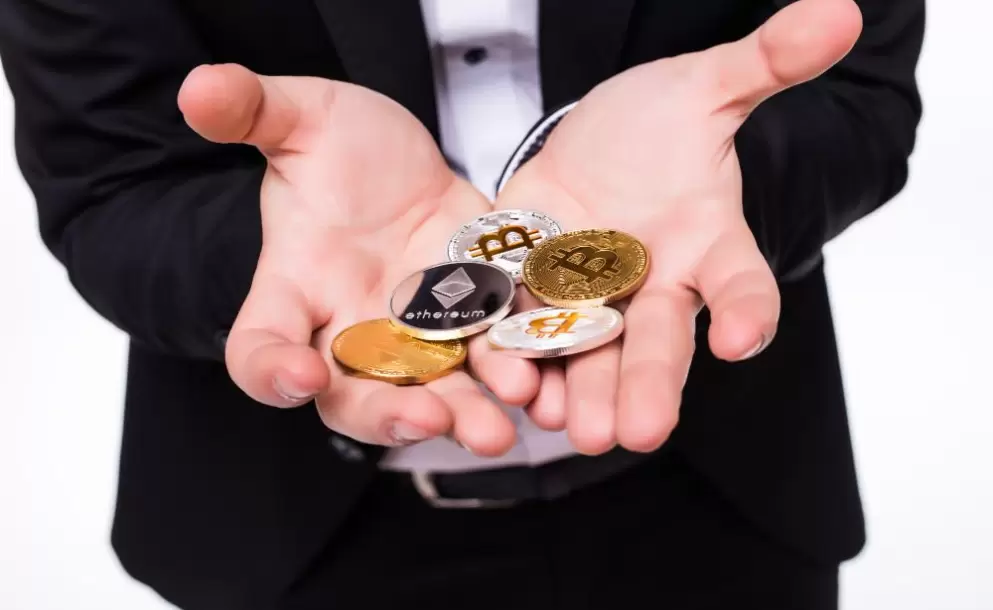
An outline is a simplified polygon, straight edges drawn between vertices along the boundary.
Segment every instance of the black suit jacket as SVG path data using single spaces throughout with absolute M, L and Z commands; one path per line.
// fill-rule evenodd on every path
M 332 538 L 373 474 L 383 451 L 328 433 L 312 409 L 277 410 L 252 402 L 231 383 L 223 362 L 223 339 L 247 291 L 260 248 L 259 187 L 265 160 L 250 147 L 213 145 L 188 130 L 175 104 L 178 88 L 190 69 L 201 63 L 239 62 L 260 73 L 317 76 L 353 81 L 401 101 L 437 136 L 431 68 L 418 2 L 408 0 L 0 0 L 0 55 L 16 104 L 16 148 L 21 169 L 36 197 L 42 239 L 66 269 L 73 286 L 94 309 L 131 336 L 125 420 L 113 544 L 126 570 L 181 606 L 213 610 L 248 607 L 278 596 Z M 825 242 L 893 197 L 904 185 L 921 109 L 914 74 L 924 28 L 924 0 L 860 0 L 866 28 L 851 56 L 821 77 L 763 103 L 737 136 L 749 222 L 781 283 L 783 311 L 778 338 L 753 361 L 732 365 L 715 360 L 702 337 L 684 395 L 681 422 L 668 445 L 719 487 L 731 502 L 764 531 L 817 561 L 836 562 L 857 553 L 865 538 L 821 253 Z M 545 105 L 550 109 L 581 96 L 599 82 L 634 64 L 702 49 L 744 36 L 788 0 L 542 0 L 540 7 L 540 64 Z

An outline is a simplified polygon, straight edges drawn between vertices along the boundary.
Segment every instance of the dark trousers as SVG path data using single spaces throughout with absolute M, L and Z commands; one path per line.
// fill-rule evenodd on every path
M 838 565 L 816 565 L 758 533 L 677 458 L 661 454 L 617 477 L 554 502 L 536 503 L 501 509 L 440 509 L 427 506 L 402 473 L 383 473 L 326 551 L 302 577 L 280 608 L 290 610 L 369 610 L 406 608 L 420 610 L 615 610 L 630 608 L 685 610 L 837 610 Z

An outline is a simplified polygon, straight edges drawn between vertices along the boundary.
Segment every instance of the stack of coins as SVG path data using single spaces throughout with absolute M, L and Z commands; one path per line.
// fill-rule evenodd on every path
M 347 373 L 401 385 L 425 383 L 454 371 L 465 362 L 468 338 L 485 331 L 491 347 L 522 358 L 547 358 L 567 356 L 591 350 L 617 339 L 625 328 L 622 314 L 606 305 L 628 297 L 640 288 L 647 276 L 650 262 L 648 250 L 633 236 L 615 230 L 591 229 L 563 233 L 559 224 L 543 213 L 526 210 L 506 210 L 485 214 L 459 228 L 448 244 L 448 260 L 410 275 L 396 286 L 389 301 L 389 318 L 361 322 L 342 331 L 332 343 L 332 355 Z M 521 282 L 546 308 L 512 314 L 515 292 Z

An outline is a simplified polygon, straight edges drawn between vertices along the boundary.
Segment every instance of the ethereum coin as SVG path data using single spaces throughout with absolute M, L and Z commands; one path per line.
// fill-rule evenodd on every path
M 522 273 L 523 281 L 531 293 L 544 304 L 559 307 L 590 307 L 603 305 L 620 300 L 632 294 L 643 285 L 648 275 L 650 256 L 644 245 L 633 236 L 619 231 L 602 229 L 590 229 L 569 232 L 549 239 L 536 246 L 525 260 Z
M 390 318 L 400 330 L 419 339 L 437 341 L 463 338 L 482 332 L 506 316 L 512 309 L 516 283 L 507 272 L 496 266 L 483 262 L 450 262 L 429 267 L 406 278 L 396 287 L 390 301 Z
M 527 210 L 502 210 L 485 214 L 462 226 L 451 239 L 448 246 L 448 259 L 453 262 L 468 261 L 488 262 L 504 269 L 519 283 L 521 275 L 521 266 L 529 251 L 542 241 L 562 233 L 558 223 L 543 213 Z
M 491 346 L 510 355 L 526 358 L 552 358 L 577 354 L 603 346 L 620 336 L 624 329 L 623 316 L 615 309 L 608 307 L 596 307 L 575 309 L 549 307 L 520 313 L 505 319 L 490 328 L 486 336 Z
M 388 319 L 378 319 L 359 323 L 345 329 L 336 336 L 331 347 L 333 357 L 349 374 L 365 378 L 376 379 L 399 385 L 422 384 L 450 373 L 464 362 L 467 354 L 467 347 L 464 341 L 427 342 L 412 337 L 396 328 Z

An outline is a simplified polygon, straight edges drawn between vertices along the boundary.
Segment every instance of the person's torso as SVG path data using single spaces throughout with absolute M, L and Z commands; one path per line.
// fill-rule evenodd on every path
M 385 454 L 383 448 L 364 445 L 326 430 L 313 409 L 276 410 L 252 402 L 230 381 L 223 364 L 179 359 L 133 345 L 131 350 L 114 545 L 125 567 L 140 579 L 181 595 L 188 591 L 211 591 L 219 599 L 234 599 L 240 592 L 284 587 L 336 531 Z M 685 390 L 679 425 L 667 445 L 680 452 L 748 516 L 777 538 L 814 556 L 833 558 L 852 555 L 862 543 L 862 523 L 828 296 L 821 266 L 804 278 L 781 286 L 783 312 L 775 341 L 753 361 L 731 364 L 714 359 L 707 348 L 707 314 L 699 316 L 697 350 Z M 159 0 L 182 3 L 196 36 L 211 50 L 213 63 L 237 62 L 263 74 L 319 76 L 356 82 L 387 94 L 409 108 L 446 145 L 443 123 L 470 124 L 475 111 L 455 117 L 439 111 L 430 44 L 419 4 L 410 0 Z M 631 65 L 701 49 L 742 37 L 776 9 L 775 1 L 538 0 L 537 53 L 540 102 L 529 102 L 514 124 L 523 126 L 531 115 L 577 98 L 601 81 Z M 452 152 L 483 187 L 492 177 L 492 163 L 518 134 Z

